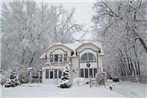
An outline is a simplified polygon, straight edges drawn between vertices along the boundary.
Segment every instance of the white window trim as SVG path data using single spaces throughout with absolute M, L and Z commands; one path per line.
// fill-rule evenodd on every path
M 57 78 L 55 78 L 55 69 L 45 69 L 48 70 L 48 78 L 46 78 L 46 71 L 45 74 L 45 79 L 60 79 L 62 76 L 62 71 L 60 76 L 59 73 L 60 75 L 60 71 L 58 70 L 62 70 L 57 68 Z M 51 70 L 53 73 L 53 78 L 50 78 L 50 74 Z M 60 78 L 58 77 L 61 76 Z
M 50 54 L 50 56 L 49 57 L 50 59 L 49 59 L 50 62 L 52 63 L 64 63 L 67 62 L 67 54 Z M 58 61 L 55 61 L 55 55 L 58 55 Z M 60 58 L 59 55 L 62 55 L 62 61 L 60 61 L 61 60 Z M 51 62 L 51 57 L 52 57 L 52 62 Z M 66 58 L 65 58 L 65 55 L 66 55 Z M 65 60 L 66 59 L 66 60 Z
M 90 52 L 85 52 L 87 53 L 82 54 L 80 58 L 80 62 L 83 63 L 94 63 L 98 60 L 96 60 L 96 56 L 92 53 Z M 82 60 L 82 56 L 86 54 L 87 56 L 87 60 Z M 92 54 L 94 58 L 92 59 L 94 60 L 90 60 L 89 58 L 89 54 Z
M 94 73 L 94 69 L 98 69 L 96 68 L 82 68 L 79 70 L 81 71 L 81 69 L 83 69 L 83 78 L 86 78 L 85 75 L 86 77 L 85 73 L 86 75 L 85 70 L 86 69 L 88 69 L 88 79 L 90 76 L 90 69 L 92 69 L 92 77 L 90 78 L 95 78 Z M 81 72 L 80 73 L 80 78 L 81 76 Z M 96 74 L 96 73 L 95 72 L 95 74 Z

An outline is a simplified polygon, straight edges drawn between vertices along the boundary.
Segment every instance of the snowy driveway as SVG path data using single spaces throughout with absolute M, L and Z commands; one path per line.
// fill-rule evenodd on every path
M 88 85 L 84 86 L 74 86 L 71 88 L 67 89 L 63 89 L 56 87 L 58 86 L 52 85 L 35 84 L 30 84 L 32 85 L 24 85 L 13 88 L 6 88 L 2 87 L 2 98 L 9 97 L 16 97 L 14 98 L 19 97 L 120 97 L 118 98 L 123 97 L 123 96 L 115 92 L 111 91 L 107 88 L 103 87 L 95 87 L 89 88 L 89 86 Z
M 113 91 L 117 92 L 122 95 L 130 98 L 147 98 L 147 84 L 136 83 L 130 82 L 124 82 L 126 81 L 122 82 L 115 83 L 115 86 L 113 87 Z

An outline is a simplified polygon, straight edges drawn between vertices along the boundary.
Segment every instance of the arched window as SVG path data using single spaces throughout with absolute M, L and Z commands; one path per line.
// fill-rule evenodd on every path
M 90 53 L 86 53 L 82 55 L 81 58 L 81 63 L 85 63 L 90 62 L 88 63 L 95 62 L 96 62 L 96 56 L 95 58 L 94 54 Z

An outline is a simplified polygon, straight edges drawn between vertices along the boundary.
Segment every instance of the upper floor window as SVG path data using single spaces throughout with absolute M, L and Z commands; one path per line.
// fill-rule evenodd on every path
M 96 62 L 96 56 L 95 58 L 94 54 L 90 53 L 86 53 L 82 55 L 81 58 L 81 63 L 87 63 Z
M 67 62 L 67 54 L 51 54 L 50 57 L 50 62 L 54 63 Z

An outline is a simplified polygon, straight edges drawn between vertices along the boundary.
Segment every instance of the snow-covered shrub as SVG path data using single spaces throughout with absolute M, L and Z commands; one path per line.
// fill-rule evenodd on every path
M 96 85 L 105 85 L 106 83 L 106 73 L 102 72 L 103 73 L 97 73 L 96 76 Z
M 79 85 L 77 86 L 82 85 L 83 85 L 87 83 L 87 80 L 84 78 L 78 78 L 80 77 L 73 79 L 73 85 Z
M 0 73 L 0 84 L 3 85 L 5 84 L 10 75 L 11 74 L 7 71 L 4 71 Z
M 3 78 L 2 77 L 0 81 L 2 86 L 3 85 L 6 83 L 7 79 Z
M 18 80 L 18 75 L 16 73 L 12 72 L 9 78 L 4 85 L 6 87 L 14 87 L 20 84 L 20 82 Z
M 67 64 L 64 70 L 61 78 L 61 82 L 60 87 L 63 88 L 69 88 L 73 85 L 72 84 L 70 80 L 69 66 L 68 64 Z
M 29 76 L 28 72 L 22 72 L 21 74 L 20 72 L 19 79 L 20 83 L 28 83 L 29 81 Z

